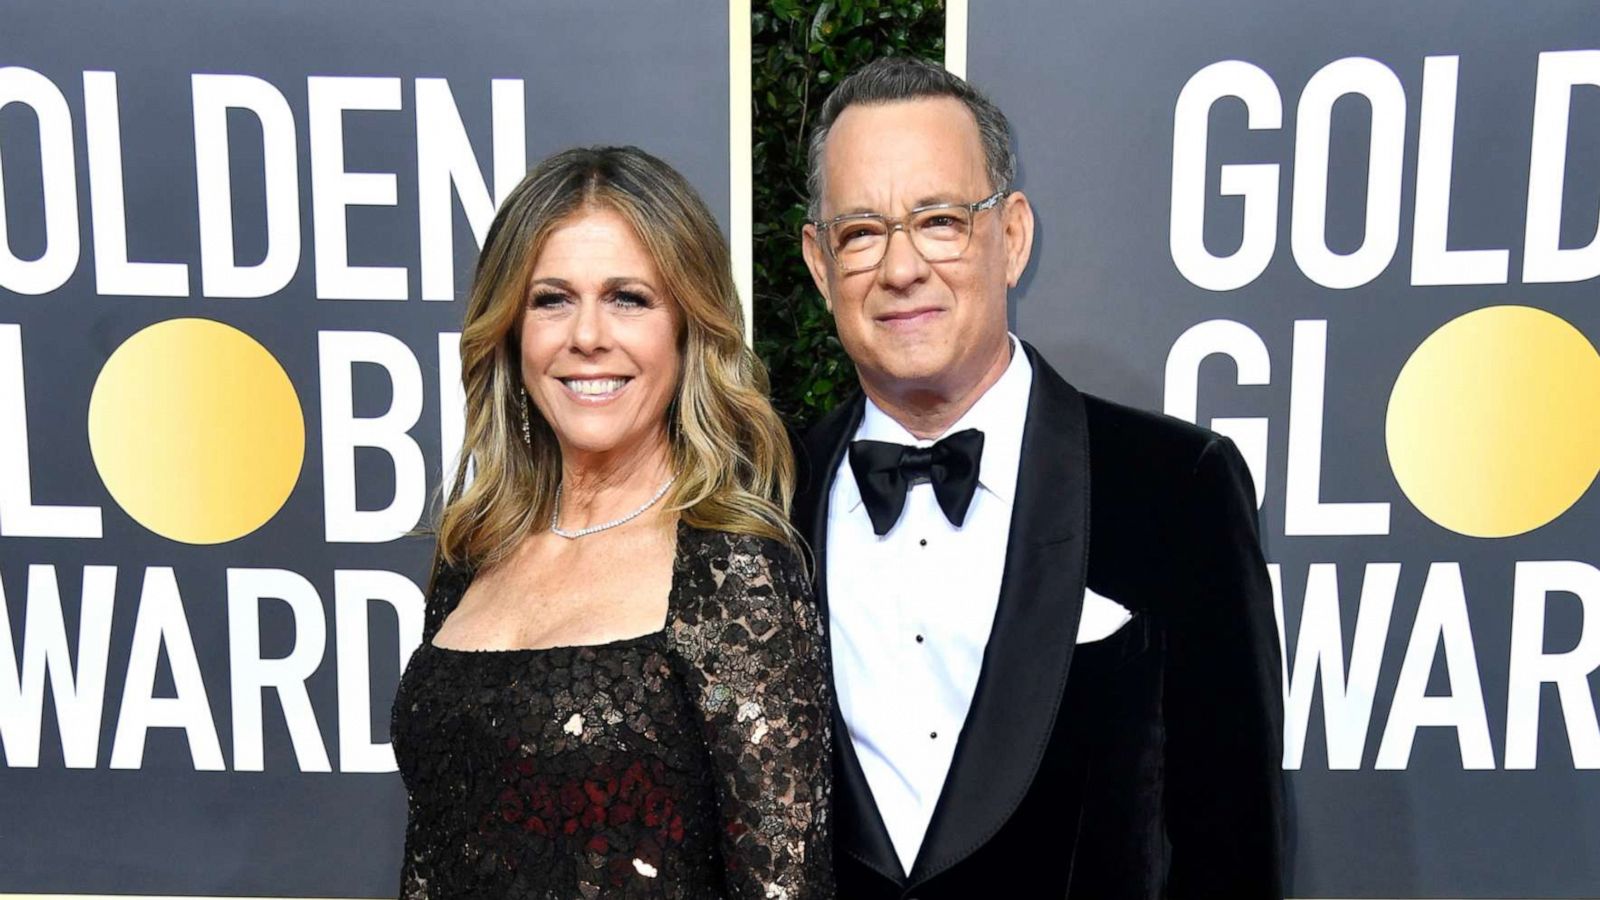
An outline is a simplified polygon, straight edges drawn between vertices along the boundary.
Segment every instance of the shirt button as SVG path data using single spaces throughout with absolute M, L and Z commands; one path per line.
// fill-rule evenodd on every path
M 919 545 L 924 547 L 927 546 L 928 542 L 926 538 L 919 539 Z
M 914 637 L 917 643 L 923 643 L 925 639 L 923 635 L 918 634 Z
M 938 735 L 939 734 L 935 731 L 936 732 L 930 732 L 930 739 L 937 739 Z

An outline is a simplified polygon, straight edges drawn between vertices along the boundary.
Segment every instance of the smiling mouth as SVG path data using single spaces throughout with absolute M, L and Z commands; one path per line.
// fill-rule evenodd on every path
M 942 308 L 930 307 L 895 312 L 882 315 L 877 317 L 878 322 L 889 325 L 897 325 L 914 324 L 926 321 L 944 312 Z
M 632 379 L 628 377 L 605 377 L 601 378 L 558 378 L 569 392 L 582 401 L 592 402 L 608 400 L 621 392 Z

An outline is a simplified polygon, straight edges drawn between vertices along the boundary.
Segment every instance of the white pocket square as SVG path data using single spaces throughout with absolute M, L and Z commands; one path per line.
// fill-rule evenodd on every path
M 1076 640 L 1079 644 L 1100 641 L 1114 634 L 1131 620 L 1133 614 L 1126 608 L 1106 597 L 1086 588 L 1083 600 L 1083 606 Z

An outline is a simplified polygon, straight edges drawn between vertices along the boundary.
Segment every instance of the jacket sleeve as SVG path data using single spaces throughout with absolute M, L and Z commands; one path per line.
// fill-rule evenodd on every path
M 1188 597 L 1175 604 L 1168 630 L 1164 698 L 1166 742 L 1165 806 L 1170 853 L 1167 896 L 1174 898 L 1224 897 L 1233 900 L 1283 897 L 1282 671 L 1273 595 L 1260 545 L 1255 498 L 1249 471 L 1231 440 L 1216 436 L 1205 447 L 1194 464 L 1187 501 L 1181 506 L 1180 558 L 1186 561 Z

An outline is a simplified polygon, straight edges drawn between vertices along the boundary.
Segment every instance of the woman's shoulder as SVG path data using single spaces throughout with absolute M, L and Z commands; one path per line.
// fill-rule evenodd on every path
M 465 560 L 451 562 L 436 553 L 428 584 L 428 596 L 431 601 L 444 601 L 457 600 L 474 578 L 477 567 Z
M 716 588 L 720 588 L 732 579 L 740 582 L 757 581 L 804 581 L 805 569 L 799 550 L 788 543 L 768 536 L 701 528 L 684 523 L 680 527 L 679 565 L 702 570 Z
M 786 542 L 770 536 L 700 527 L 683 521 L 680 525 L 683 540 L 711 555 L 762 557 L 770 560 L 786 562 L 792 561 L 798 563 L 799 557 L 797 549 Z
M 464 560 L 452 564 L 436 552 L 427 586 L 425 601 L 424 634 L 426 640 L 431 640 L 433 635 L 441 626 L 443 621 L 460 601 L 476 574 L 476 567 Z
M 698 528 L 686 524 L 681 527 L 676 590 L 679 615 L 690 621 L 743 619 L 792 620 L 797 616 L 809 618 L 811 593 L 799 552 L 788 544 L 771 537 Z

